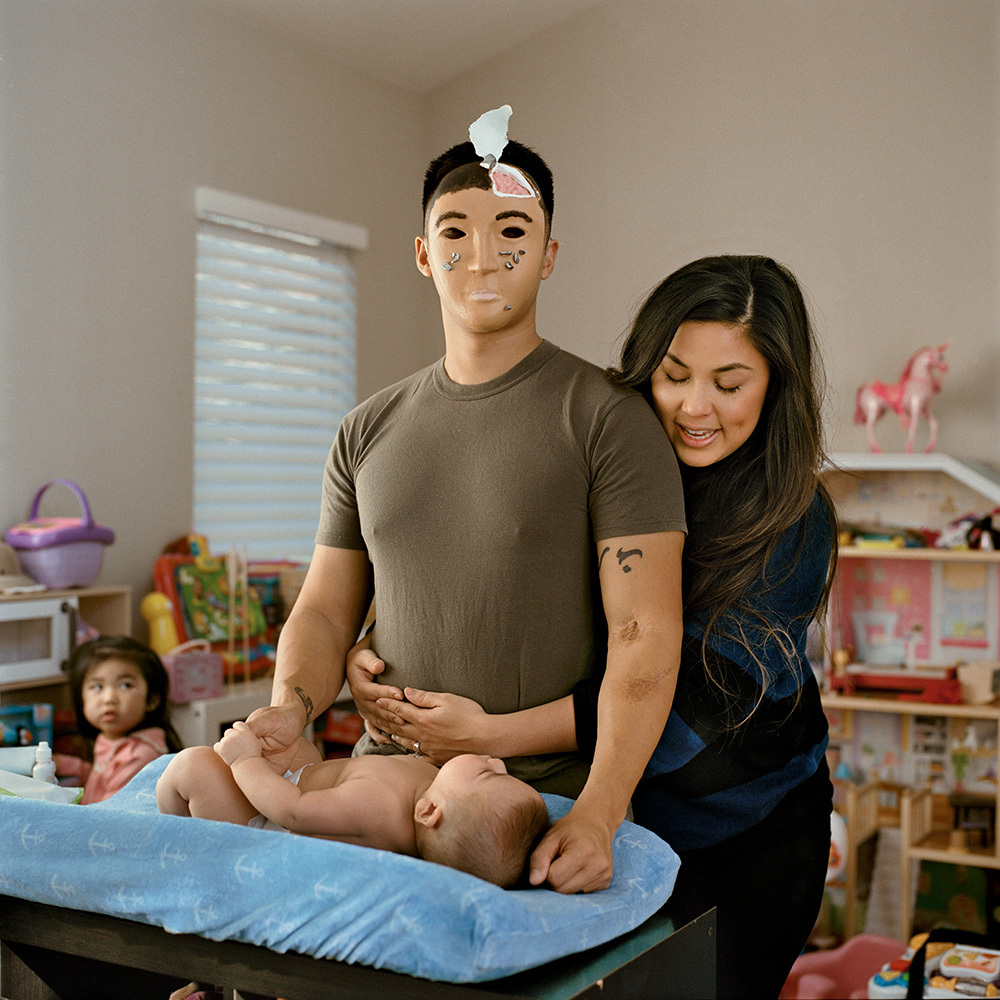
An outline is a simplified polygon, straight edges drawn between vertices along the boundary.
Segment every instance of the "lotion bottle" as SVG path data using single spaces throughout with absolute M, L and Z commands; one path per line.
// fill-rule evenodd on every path
M 32 777 L 38 780 L 57 785 L 55 764 L 53 761 L 51 748 L 47 742 L 43 741 L 37 746 L 35 757 L 35 763 L 32 770 Z

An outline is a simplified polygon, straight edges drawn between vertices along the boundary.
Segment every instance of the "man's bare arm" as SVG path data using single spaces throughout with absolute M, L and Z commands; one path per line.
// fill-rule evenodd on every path
M 291 613 L 280 634 L 270 707 L 255 712 L 246 720 L 264 743 L 264 755 L 279 769 L 286 767 L 302 729 L 333 702 L 343 685 L 345 655 L 356 640 L 372 597 L 372 570 L 366 552 L 317 545 L 305 580 Z
M 613 868 L 611 841 L 626 813 L 632 793 L 662 733 L 675 693 L 683 632 L 680 563 L 684 535 L 679 531 L 604 540 L 598 543 L 602 597 L 609 628 L 607 667 L 598 698 L 597 744 L 588 782 L 570 812 L 553 826 L 531 858 L 532 882 L 547 881 L 562 892 L 590 891 L 608 886 Z

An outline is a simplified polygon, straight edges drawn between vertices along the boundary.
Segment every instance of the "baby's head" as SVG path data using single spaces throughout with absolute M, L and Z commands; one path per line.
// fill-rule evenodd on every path
M 515 885 L 523 876 L 529 854 L 548 825 L 547 810 L 541 795 L 527 784 L 508 774 L 501 759 L 468 754 L 453 758 L 443 766 L 416 806 L 414 815 L 418 852 L 422 858 L 467 872 L 505 888 Z

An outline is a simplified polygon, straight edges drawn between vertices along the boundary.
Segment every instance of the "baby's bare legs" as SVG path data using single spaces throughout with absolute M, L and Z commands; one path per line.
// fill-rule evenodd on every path
M 245 825 L 258 814 L 237 785 L 228 766 L 211 747 L 190 747 L 178 753 L 167 766 L 156 785 L 157 805 L 161 813 L 210 819 Z

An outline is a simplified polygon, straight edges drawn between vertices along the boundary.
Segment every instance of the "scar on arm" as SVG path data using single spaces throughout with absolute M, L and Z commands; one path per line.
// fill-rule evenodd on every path
M 670 672 L 668 669 L 653 674 L 643 675 L 628 674 L 612 679 L 610 673 L 605 675 L 605 683 L 611 683 L 627 700 L 638 703 L 654 696 Z M 633 619 L 612 628 L 609 637 L 609 654 L 611 645 L 626 646 L 636 643 L 650 635 L 650 630 L 643 627 L 637 620 Z
M 640 635 L 640 627 L 637 621 L 633 620 L 617 628 L 616 632 L 616 636 L 620 641 L 627 642 L 635 641 Z
M 655 695 L 665 678 L 664 673 L 651 677 L 629 677 L 619 682 L 617 686 L 627 700 L 637 703 L 643 702 Z

